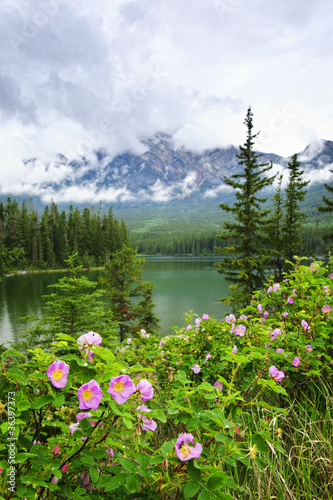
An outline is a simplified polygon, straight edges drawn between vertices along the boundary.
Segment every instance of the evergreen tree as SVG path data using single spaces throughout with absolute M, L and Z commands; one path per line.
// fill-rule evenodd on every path
M 237 156 L 239 165 L 244 168 L 244 172 L 240 174 L 233 174 L 230 178 L 224 177 L 225 183 L 235 189 L 236 202 L 231 207 L 224 202 L 220 206 L 223 210 L 234 215 L 234 220 L 230 222 L 225 221 L 223 225 L 224 232 L 220 236 L 221 240 L 230 240 L 236 242 L 220 250 L 222 255 L 230 255 L 217 264 L 218 272 L 224 275 L 227 280 L 234 284 L 230 286 L 231 294 L 223 302 L 231 305 L 235 308 L 240 305 L 249 305 L 253 291 L 260 288 L 264 280 L 265 272 L 269 264 L 269 257 L 267 248 L 268 240 L 264 230 L 269 210 L 262 210 L 261 205 L 266 202 L 267 198 L 259 198 L 257 193 L 273 183 L 274 178 L 263 175 L 268 173 L 272 166 L 268 163 L 263 164 L 257 163 L 260 156 L 253 150 L 254 140 L 258 134 L 252 134 L 253 124 L 251 108 L 249 108 L 244 122 L 247 128 L 247 138 L 244 146 L 240 146 L 240 152 Z
M 142 269 L 145 261 L 144 258 L 137 258 L 137 252 L 129 247 L 124 247 L 111 255 L 111 259 L 106 265 L 101 277 L 101 284 L 108 302 L 112 317 L 119 325 L 119 338 L 122 343 L 126 336 L 135 334 L 142 328 L 151 333 L 156 329 L 158 321 L 153 312 L 154 304 L 152 301 L 152 295 L 153 283 L 149 282 L 144 282 L 142 276 Z
M 324 205 L 320 206 L 317 207 L 320 212 L 324 212 L 329 213 L 333 212 L 333 199 L 329 199 L 328 197 L 324 195 L 322 199 L 323 199 Z M 324 241 L 330 244 L 328 250 L 331 251 L 333 250 L 333 227 L 331 226 L 329 231 L 324 235 Z M 328 185 L 326 182 L 324 185 L 326 189 L 329 193 L 333 193 L 333 185 Z M 333 173 L 333 170 L 330 170 L 331 173 Z
M 282 234 L 283 236 L 283 244 L 282 251 L 284 259 L 291 261 L 295 255 L 300 255 L 303 247 L 302 240 L 303 223 L 306 218 L 306 214 L 300 211 L 299 204 L 304 200 L 307 190 L 305 189 L 310 181 L 304 181 L 302 177 L 304 173 L 300 168 L 301 163 L 298 160 L 297 154 L 296 153 L 288 163 L 289 175 L 288 185 L 285 191 L 286 197 L 284 204 L 285 214 L 283 222 Z
M 273 198 L 273 203 L 274 209 L 272 217 L 269 218 L 267 222 L 267 231 L 270 243 L 269 248 L 271 256 L 271 266 L 276 280 L 281 282 L 284 262 L 283 255 L 282 215 L 283 201 L 281 193 L 281 186 L 283 177 L 281 174 L 278 179 L 278 183 L 275 194 Z

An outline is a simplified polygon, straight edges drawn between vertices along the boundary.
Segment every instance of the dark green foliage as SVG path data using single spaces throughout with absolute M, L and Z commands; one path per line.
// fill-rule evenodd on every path
M 157 329 L 158 321 L 153 311 L 154 305 L 152 298 L 153 283 L 149 282 L 144 282 L 142 278 L 142 269 L 145 261 L 144 258 L 137 258 L 137 254 L 135 250 L 125 246 L 121 249 L 112 254 L 109 263 L 107 263 L 101 277 L 101 283 L 105 296 L 109 302 L 109 306 L 113 319 L 119 323 L 119 333 L 120 341 L 124 340 L 126 336 L 135 334 L 142 328 L 151 333 Z
M 303 246 L 301 238 L 302 235 L 303 223 L 306 218 L 306 214 L 302 212 L 299 207 L 300 203 L 304 200 L 306 193 L 306 187 L 310 181 L 301 180 L 304 173 L 300 168 L 300 163 L 298 160 L 296 153 L 288 164 L 289 174 L 289 179 L 287 187 L 285 191 L 286 195 L 284 206 L 285 214 L 283 220 L 282 232 L 283 240 L 282 253 L 285 260 L 292 260 L 295 255 L 300 255 L 303 249 Z
M 323 203 L 325 204 L 317 207 L 320 212 L 324 212 L 329 213 L 333 212 L 333 199 L 329 199 L 327 196 L 323 195 Z M 331 251 L 333 247 L 333 232 L 332 225 L 324 237 L 324 240 L 330 244 L 329 250 Z M 326 189 L 329 193 L 333 193 L 333 185 L 328 185 L 326 182 L 324 185 Z M 331 173 L 333 173 L 333 170 L 330 170 Z
M 269 238 L 269 250 L 271 254 L 271 265 L 272 271 L 277 280 L 281 282 L 282 276 L 283 264 L 284 264 L 282 248 L 283 249 L 282 220 L 282 208 L 283 202 L 281 193 L 282 175 L 280 175 L 278 181 L 276 192 L 273 199 L 273 213 L 267 222 L 267 230 Z
M 114 334 L 114 323 L 108 319 L 107 311 L 105 305 L 101 299 L 102 292 L 96 290 L 97 283 L 91 281 L 85 276 L 79 273 L 82 269 L 82 265 L 77 265 L 77 254 L 71 254 L 66 262 L 68 269 L 68 274 L 58 280 L 56 284 L 49 286 L 56 291 L 43 297 L 45 304 L 43 311 L 43 317 L 36 322 L 33 327 L 29 329 L 24 341 L 20 343 L 21 348 L 30 348 L 38 346 L 47 346 L 55 338 L 56 334 L 61 333 L 69 335 L 75 338 L 80 334 L 86 333 L 91 330 L 96 332 L 110 335 L 111 330 Z
M 111 253 L 118 249 L 127 242 L 127 229 L 123 220 L 120 224 L 114 219 L 111 208 L 102 218 L 100 206 L 97 212 L 94 208 L 84 208 L 82 214 L 79 209 L 70 205 L 68 216 L 64 210 L 60 214 L 56 205 L 53 201 L 50 206 L 46 206 L 40 218 L 33 208 L 32 201 L 28 203 L 23 202 L 21 208 L 16 201 L 8 198 L 6 205 L 0 202 L 0 274 L 15 269 L 40 268 L 45 269 L 66 267 L 66 261 L 71 253 L 77 252 L 81 263 L 86 268 L 95 265 L 103 265 Z
M 155 232 L 141 233 L 137 234 L 133 233 L 132 238 L 133 246 L 137 248 L 139 254 L 150 255 L 217 255 L 216 247 L 221 247 L 221 242 L 218 237 L 218 232 L 210 230 L 208 231 L 197 231 L 196 226 L 190 227 L 183 227 L 175 228 L 171 231 L 156 230 Z
M 233 214 L 234 220 L 230 222 L 224 222 L 223 227 L 224 232 L 220 236 L 221 240 L 234 240 L 234 243 L 222 249 L 220 254 L 228 256 L 217 264 L 218 272 L 222 273 L 228 281 L 232 283 L 230 296 L 223 302 L 230 303 L 233 307 L 249 303 L 253 291 L 261 287 L 269 264 L 269 254 L 267 248 L 268 238 L 264 231 L 269 210 L 263 210 L 262 206 L 268 198 L 259 198 L 258 193 L 273 183 L 275 177 L 266 177 L 271 168 L 271 164 L 258 164 L 259 155 L 253 150 L 254 140 L 257 135 L 252 133 L 253 125 L 251 108 L 249 107 L 245 121 L 247 129 L 247 139 L 244 146 L 240 146 L 239 163 L 244 169 L 243 173 L 233 175 L 229 178 L 224 178 L 226 184 L 235 190 L 236 202 L 231 206 L 223 202 L 220 206 L 225 212 Z

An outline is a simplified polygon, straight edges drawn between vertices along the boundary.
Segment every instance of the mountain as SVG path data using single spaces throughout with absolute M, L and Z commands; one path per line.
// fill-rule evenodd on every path
M 100 150 L 72 161 L 60 154 L 56 158 L 41 166 L 41 161 L 35 158 L 23 161 L 28 173 L 43 168 L 42 179 L 29 186 L 25 197 L 32 196 L 38 204 L 46 205 L 52 198 L 60 207 L 66 207 L 70 204 L 88 206 L 102 201 L 102 207 L 112 206 L 134 229 L 142 231 L 147 228 L 145 222 L 157 219 L 154 226 L 173 218 L 183 218 L 199 217 L 202 224 L 220 221 L 222 216 L 218 205 L 223 201 L 233 203 L 234 193 L 224 182 L 224 177 L 241 172 L 237 157 L 239 149 L 233 146 L 198 152 L 176 147 L 171 136 L 164 133 L 158 133 L 154 137 L 143 140 L 142 145 L 145 150 L 142 154 L 127 152 L 111 158 L 106 151 Z M 310 144 L 299 155 L 306 178 L 311 180 L 311 187 L 308 194 L 312 211 L 319 202 L 324 191 L 323 184 L 331 179 L 329 170 L 333 168 L 333 141 L 321 140 Z M 264 163 L 270 161 L 274 164 L 274 171 L 283 173 L 290 158 L 284 158 L 275 154 L 262 154 L 260 161 Z M 17 198 L 13 193 L 3 193 L 3 196 L 11 195 Z

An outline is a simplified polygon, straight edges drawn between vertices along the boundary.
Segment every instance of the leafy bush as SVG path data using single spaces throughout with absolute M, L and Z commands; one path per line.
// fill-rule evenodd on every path
M 137 337 L 115 345 L 112 351 L 102 346 L 104 340 L 92 331 L 77 339 L 60 333 L 48 352 L 38 348 L 30 352 L 28 357 L 10 348 L 1 355 L 1 405 L 0 482 L 0 498 L 55 499 L 182 499 L 307 498 L 330 499 L 333 494 L 331 475 L 333 459 L 331 438 L 332 432 L 332 306 L 333 272 L 319 262 L 307 267 L 299 263 L 282 284 L 268 283 L 268 289 L 255 294 L 249 307 L 235 317 L 231 315 L 221 322 L 207 316 L 198 319 L 191 313 L 187 315 L 188 326 L 168 338 L 157 338 L 142 330 Z

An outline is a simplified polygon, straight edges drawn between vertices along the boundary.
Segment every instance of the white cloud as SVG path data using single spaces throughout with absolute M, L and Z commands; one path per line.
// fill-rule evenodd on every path
M 309 142 L 320 138 L 331 139 L 333 104 L 331 98 L 333 33 L 331 23 L 333 4 L 325 0 L 282 0 L 278 2 L 213 0 L 157 0 L 153 3 L 146 0 L 99 0 L 98 5 L 90 0 L 2 0 L 0 26 L 0 65 L 7 70 L 0 74 L 0 168 L 3 185 L 19 189 L 23 173 L 21 159 L 40 158 L 39 168 L 29 174 L 33 178 L 39 172 L 42 178 L 52 181 L 51 174 L 60 181 L 65 174 L 65 167 L 43 169 L 42 164 L 50 161 L 58 152 L 73 160 L 83 153 L 89 158 L 94 159 L 93 150 L 104 147 L 110 157 L 128 150 L 142 154 L 146 148 L 140 141 L 159 131 L 174 133 L 175 143 L 197 151 L 232 144 L 238 145 L 244 143 L 246 131 L 243 123 L 247 108 L 250 104 L 254 113 L 254 131 L 262 130 L 257 141 L 258 149 L 287 156 L 304 149 Z
M 234 189 L 230 186 L 223 184 L 220 185 L 213 189 L 207 189 L 204 194 L 204 197 L 209 198 L 214 198 L 218 196 L 218 194 L 225 192 L 232 192 L 233 190 Z

